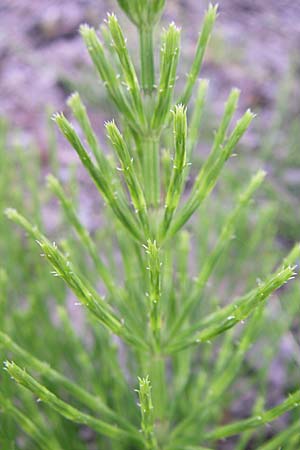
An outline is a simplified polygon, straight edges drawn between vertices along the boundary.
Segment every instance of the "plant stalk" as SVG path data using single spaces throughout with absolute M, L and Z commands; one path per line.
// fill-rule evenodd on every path
M 158 207 L 160 203 L 160 175 L 159 152 L 159 138 L 150 136 L 145 138 L 142 143 L 143 147 L 143 171 L 144 179 L 145 193 L 146 199 L 148 206 Z
M 166 362 L 164 357 L 158 349 L 151 354 L 147 364 L 148 368 L 146 373 L 149 373 L 149 378 L 153 380 L 152 385 L 153 413 L 154 415 L 155 433 L 157 440 L 159 449 L 163 448 L 166 438 L 167 434 L 168 436 L 167 430 L 168 424 L 166 420 L 167 394 L 166 388 L 167 384 L 166 379 Z
M 154 68 L 154 63 L 153 40 L 153 28 L 148 28 L 143 26 L 139 29 L 140 47 L 141 72 L 142 84 L 143 91 L 147 94 L 151 94 L 154 88 L 155 83 Z

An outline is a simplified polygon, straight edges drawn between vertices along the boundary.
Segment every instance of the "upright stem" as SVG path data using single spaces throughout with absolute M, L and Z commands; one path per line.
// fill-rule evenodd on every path
M 141 74 L 142 82 L 142 87 L 145 93 L 151 94 L 153 90 L 155 82 L 154 69 L 154 63 L 153 40 L 153 27 L 148 28 L 143 26 L 139 29 L 140 45 Z
M 160 353 L 160 320 L 157 303 L 154 309 L 154 327 L 152 330 L 154 341 L 154 345 L 153 352 L 146 364 L 145 368 L 150 377 L 152 385 L 152 391 L 154 410 L 154 418 L 156 425 L 156 435 L 159 442 L 164 440 L 165 430 L 165 422 L 164 422 L 166 406 L 166 385 L 165 362 L 164 356 Z M 142 166 L 145 194 L 147 205 L 156 208 L 160 206 L 160 177 L 159 136 L 152 133 L 149 119 L 148 127 L 148 134 L 141 137 L 140 142 L 141 146 Z M 145 104 L 149 106 L 151 113 L 147 116 L 151 117 L 152 113 L 152 106 L 153 94 L 155 83 L 155 77 L 153 43 L 153 25 L 146 26 L 142 25 L 139 30 L 140 44 L 141 74 L 141 82 L 145 97 Z M 154 235 L 156 234 L 154 225 Z M 155 216 L 157 211 L 154 212 Z
M 159 150 L 159 138 L 150 136 L 145 138 L 142 143 L 143 147 L 143 172 L 145 191 L 146 200 L 149 206 L 150 205 L 158 208 L 160 201 L 160 173 Z
M 152 389 L 153 407 L 156 435 L 158 441 L 161 445 L 165 441 L 166 435 L 166 427 L 168 426 L 166 420 L 166 413 L 167 393 L 166 389 L 167 385 L 165 369 L 166 362 L 164 356 L 157 351 L 149 357 L 148 365 L 148 372 L 152 381 Z

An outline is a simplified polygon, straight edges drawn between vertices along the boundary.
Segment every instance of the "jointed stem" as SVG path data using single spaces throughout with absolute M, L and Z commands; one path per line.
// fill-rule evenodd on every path
M 160 202 L 160 175 L 159 152 L 159 139 L 155 137 L 148 137 L 143 140 L 143 150 L 142 148 L 143 156 L 143 171 L 145 191 L 146 200 L 148 204 L 154 207 L 158 207 Z
M 139 31 L 140 41 L 140 52 L 141 66 L 142 88 L 146 94 L 151 94 L 154 88 L 155 81 L 154 72 L 154 65 L 153 42 L 153 28 L 141 27 Z
M 151 360 L 151 366 L 150 370 L 151 376 L 149 377 L 153 380 L 152 384 L 153 388 L 153 393 L 154 413 L 156 421 L 162 421 L 165 413 L 166 402 L 166 389 L 165 366 L 165 357 L 159 353 L 155 353 Z

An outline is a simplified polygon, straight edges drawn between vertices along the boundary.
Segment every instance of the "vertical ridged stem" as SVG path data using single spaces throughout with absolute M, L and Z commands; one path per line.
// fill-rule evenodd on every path
M 156 432 L 159 442 L 164 438 L 164 419 L 166 411 L 166 390 L 167 382 L 166 384 L 165 363 L 165 358 L 159 352 L 159 350 L 156 350 L 150 359 L 150 365 L 149 369 L 150 377 L 153 380 L 152 385 L 152 393 L 154 409 L 154 415 L 156 426 Z
M 148 28 L 142 27 L 139 29 L 140 47 L 141 73 L 143 91 L 148 94 L 151 94 L 153 90 L 155 82 L 154 71 L 154 63 L 153 40 L 153 28 Z
M 157 355 L 155 361 L 154 359 L 153 369 L 155 372 L 157 383 L 156 394 L 157 414 L 160 419 L 162 418 L 165 412 L 165 391 L 166 387 L 165 370 L 165 360 L 163 356 L 159 355 Z
M 159 152 L 159 142 L 158 138 L 154 137 L 148 137 L 143 140 L 143 171 L 144 179 L 145 193 L 147 204 L 158 208 L 160 201 L 160 175 Z

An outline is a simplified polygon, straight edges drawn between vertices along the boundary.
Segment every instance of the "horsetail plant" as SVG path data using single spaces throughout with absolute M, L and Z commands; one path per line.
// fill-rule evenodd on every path
M 118 0 L 119 5 L 137 28 L 140 42 L 140 67 L 136 67 L 131 57 L 123 31 L 115 14 L 109 14 L 103 27 L 104 45 L 96 31 L 88 25 L 82 25 L 80 31 L 97 72 L 105 87 L 109 98 L 118 112 L 118 118 L 104 124 L 113 155 L 102 149 L 78 92 L 69 97 L 68 104 L 81 129 L 80 133 L 62 113 L 54 114 L 53 119 L 80 159 L 106 204 L 109 226 L 99 242 L 84 225 L 75 205 L 58 179 L 50 174 L 47 186 L 60 201 L 67 223 L 74 229 L 80 244 L 94 265 L 93 271 L 100 280 L 95 286 L 88 270 L 83 273 L 78 262 L 85 260 L 82 252 L 74 262 L 65 250 L 69 244 L 58 245 L 47 238 L 38 227 L 13 208 L 6 209 L 7 217 L 22 227 L 36 241 L 53 270 L 53 275 L 62 279 L 85 309 L 92 343 L 72 332 L 72 319 L 59 303 L 58 316 L 68 331 L 65 345 L 73 346 L 72 364 L 77 364 L 75 356 L 80 353 L 79 370 L 53 367 L 9 336 L 12 327 L 0 329 L 0 348 L 4 350 L 4 369 L 21 388 L 17 392 L 23 402 L 20 411 L 14 404 L 15 394 L 6 394 L 0 388 L 0 408 L 3 415 L 13 420 L 43 450 L 103 448 L 121 450 L 195 450 L 217 448 L 219 440 L 240 435 L 240 448 L 260 433 L 260 449 L 274 450 L 287 439 L 291 439 L 291 450 L 299 448 L 297 419 L 292 413 L 300 404 L 300 391 L 296 390 L 277 406 L 264 409 L 264 404 L 247 412 L 247 419 L 226 423 L 233 397 L 228 399 L 227 392 L 244 369 L 248 351 L 269 323 L 266 311 L 269 298 L 295 276 L 296 263 L 300 255 L 300 247 L 297 243 L 278 267 L 237 297 L 212 301 L 207 298 L 209 283 L 219 262 L 225 255 L 245 213 L 252 209 L 252 198 L 267 174 L 262 170 L 257 172 L 236 200 L 236 205 L 221 226 L 219 236 L 198 267 L 190 248 L 198 245 L 194 236 L 194 220 L 187 224 L 201 206 L 202 213 L 224 167 L 252 122 L 254 114 L 248 109 L 232 127 L 240 93 L 236 88 L 230 93 L 209 154 L 195 177 L 190 175 L 190 166 L 204 112 L 208 82 L 200 79 L 192 108 L 191 104 L 208 42 L 217 14 L 217 7 L 210 5 L 205 14 L 193 61 L 180 96 L 175 91 L 180 51 L 180 29 L 173 23 L 162 32 L 159 75 L 156 70 L 153 40 L 154 30 L 164 9 L 165 0 Z M 292 412 L 286 429 L 270 440 L 262 427 L 288 412 Z M 111 242 L 109 256 L 105 249 L 113 228 L 118 246 Z M 39 405 L 34 405 L 28 391 L 39 399 Z M 45 415 L 53 425 L 45 429 Z M 197 272 L 195 277 L 190 275 L 190 264 Z M 88 439 L 83 432 L 88 429 L 93 430 Z M 81 371 L 81 381 L 74 380 Z M 191 119 L 187 114 L 192 109 Z

